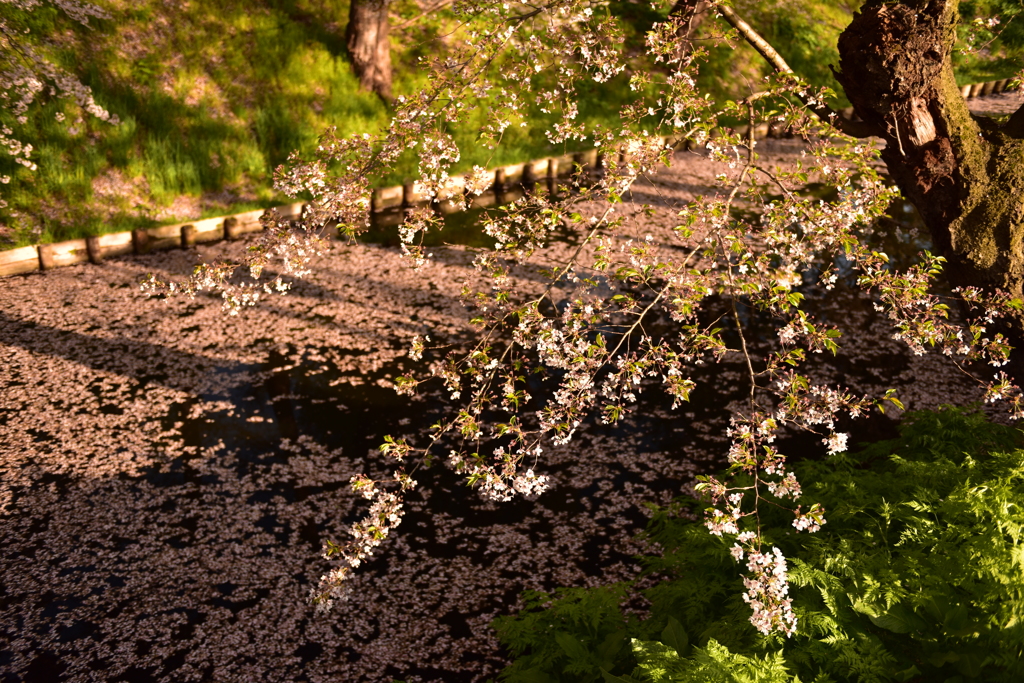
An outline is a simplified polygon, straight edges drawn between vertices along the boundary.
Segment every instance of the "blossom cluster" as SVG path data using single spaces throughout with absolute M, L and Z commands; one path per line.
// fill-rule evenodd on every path
M 992 16 L 977 16 L 968 22 L 962 22 L 959 27 L 960 39 L 957 51 L 963 55 L 975 54 L 987 48 L 999 37 L 1002 32 L 998 27 L 1004 23 L 999 15 Z M 1006 23 L 1015 18 L 1016 14 L 1011 14 Z
M 335 601 L 345 597 L 345 579 L 350 571 L 360 566 L 400 523 L 404 514 L 402 493 L 416 486 L 416 482 L 400 471 L 393 479 L 398 486 L 397 492 L 379 488 L 377 484 L 364 475 L 357 475 L 350 481 L 352 489 L 371 502 L 371 507 L 365 517 L 350 526 L 349 531 L 352 538 L 343 546 L 329 541 L 324 545 L 323 554 L 325 559 L 340 558 L 340 564 L 321 577 L 319 585 L 310 591 L 310 599 L 316 604 L 319 611 L 328 611 Z
M 307 223 L 284 220 L 273 211 L 269 211 L 260 218 L 264 229 L 256 243 L 250 246 L 244 270 L 236 263 L 200 263 L 194 268 L 190 277 L 182 281 L 164 281 L 151 274 L 140 284 L 141 291 L 151 295 L 180 295 L 193 298 L 203 291 L 218 292 L 223 300 L 223 306 L 228 315 L 237 315 L 243 308 L 256 305 L 264 295 L 283 294 L 290 290 L 291 284 L 283 276 L 300 278 L 309 274 L 308 264 L 312 259 L 325 253 L 329 244 L 317 230 L 309 228 Z M 261 280 L 265 268 L 273 261 L 281 264 L 280 273 L 272 280 Z
M 744 578 L 745 591 L 743 595 L 743 600 L 750 605 L 753 612 L 750 621 L 758 631 L 764 634 L 778 631 L 790 636 L 796 631 L 797 619 L 792 609 L 792 599 L 788 597 L 787 563 L 782 553 L 777 547 L 773 547 L 770 552 L 760 552 L 750 553 L 747 561 L 748 577 Z
M 449 456 L 448 463 L 456 472 L 466 475 L 470 483 L 476 486 L 481 496 L 486 499 L 501 502 L 507 502 L 517 493 L 528 499 L 534 499 L 549 488 L 548 479 L 545 475 L 536 475 L 532 469 L 517 474 L 515 467 L 515 458 L 499 447 L 494 452 L 495 465 L 486 464 L 475 454 L 468 458 L 453 450 Z

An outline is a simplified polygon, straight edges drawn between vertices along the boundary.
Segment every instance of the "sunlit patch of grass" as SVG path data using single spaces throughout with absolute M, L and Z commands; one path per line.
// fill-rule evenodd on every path
M 34 146 L 35 174 L 0 156 L 0 175 L 11 176 L 11 183 L 0 188 L 9 208 L 0 211 L 0 232 L 9 239 L 0 248 L 140 226 L 184 198 L 230 190 L 268 205 L 282 200 L 271 188 L 274 169 L 294 150 L 311 153 L 320 134 L 333 124 L 341 135 L 379 131 L 391 119 L 388 107 L 375 95 L 360 91 L 344 52 L 349 0 L 193 0 L 185 6 L 170 7 L 158 0 L 138 0 L 120 7 L 111 21 L 91 20 L 92 30 L 76 26 L 51 6 L 26 15 L 0 2 L 0 14 L 25 17 L 38 50 L 91 87 L 98 102 L 122 120 L 116 127 L 84 115 L 70 100 L 41 100 L 32 107 L 27 125 L 18 125 L 8 113 L 0 111 L 0 123 L 15 129 L 17 138 Z M 815 85 L 835 85 L 827 64 L 837 62 L 835 39 L 845 22 L 843 11 L 826 0 L 802 0 L 815 11 L 754 17 L 770 41 L 776 42 L 791 65 Z M 529 126 L 508 128 L 494 150 L 480 144 L 478 133 L 493 102 L 480 100 L 462 123 L 449 128 L 463 154 L 453 172 L 462 172 L 476 165 L 491 167 L 591 148 L 592 140 L 552 146 L 543 132 L 554 121 L 529 104 Z M 428 85 L 427 76 L 416 68 L 418 58 L 435 56 L 447 49 L 444 40 L 458 40 L 461 33 L 445 10 L 423 16 L 392 34 L 396 94 L 411 93 Z M 752 50 L 742 47 L 735 51 L 714 47 L 699 79 L 716 99 L 740 96 L 755 88 L 767 70 Z M 587 84 L 580 86 L 579 120 L 614 128 L 619 124 L 619 109 L 633 97 L 624 75 L 605 85 Z M 611 8 L 627 25 L 626 48 L 634 54 L 641 52 L 644 32 L 662 16 L 647 6 L 616 2 Z M 967 60 L 962 67 L 967 81 L 1005 77 L 1010 62 Z M 416 177 L 416 157 L 408 152 L 391 172 L 373 181 L 378 185 L 393 185 Z M 395 26 L 419 14 L 419 5 L 409 0 L 395 0 Z M 108 191 L 113 177 L 126 186 L 124 197 Z M 501 60 L 493 66 L 493 79 L 500 82 Z

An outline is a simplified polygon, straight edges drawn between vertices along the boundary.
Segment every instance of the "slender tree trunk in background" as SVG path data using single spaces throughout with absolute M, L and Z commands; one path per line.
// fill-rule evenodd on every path
M 683 42 L 685 53 L 692 52 L 692 39 L 697 29 L 705 20 L 709 16 L 707 0 L 677 0 L 670 12 L 670 16 L 682 18 L 684 22 L 677 34 Z
M 347 49 L 356 75 L 362 88 L 375 93 L 388 103 L 392 100 L 392 71 L 388 17 L 389 0 L 352 0 L 350 7 L 349 20 L 346 32 Z
M 954 47 L 959 0 L 905 0 L 899 4 L 886 4 L 881 0 L 868 0 L 839 39 L 840 72 L 835 74 L 860 117 L 874 127 L 887 144 L 881 156 L 902 193 L 917 207 L 931 233 L 936 250 L 947 259 L 946 273 L 953 286 L 978 286 L 989 291 L 999 289 L 1024 298 L 1024 107 L 1001 126 L 988 118 L 972 116 L 954 78 L 951 56 Z M 1024 315 L 1011 322 L 1009 332 L 1017 346 L 1024 338 Z

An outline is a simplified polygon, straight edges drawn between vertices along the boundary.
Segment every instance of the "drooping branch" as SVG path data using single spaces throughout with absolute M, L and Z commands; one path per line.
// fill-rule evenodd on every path
M 717 10 L 763 58 L 778 74 L 795 74 L 792 69 L 778 51 L 752 27 L 738 15 L 732 7 L 725 5 L 718 5 Z M 858 138 L 865 138 L 877 135 L 878 132 L 874 126 L 865 122 L 847 119 L 823 102 L 816 101 L 811 104 L 810 98 L 804 95 L 799 95 L 802 102 L 821 120 L 832 125 L 845 134 Z
M 678 17 L 683 20 L 677 35 L 683 40 L 689 42 L 697 29 L 704 21 L 708 15 L 709 4 L 708 0 L 677 0 L 669 13 L 669 17 Z

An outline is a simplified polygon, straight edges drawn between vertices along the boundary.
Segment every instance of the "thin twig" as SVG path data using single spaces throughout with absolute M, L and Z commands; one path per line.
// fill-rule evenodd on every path
M 441 9 L 453 3 L 456 0 L 441 0 L 437 4 L 424 10 L 419 14 L 392 27 L 393 30 L 400 30 L 418 21 L 425 16 Z
M 737 14 L 733 8 L 726 5 L 718 5 L 717 10 L 763 58 L 777 73 L 795 75 L 793 70 L 779 53 L 752 27 Z M 799 98 L 818 118 L 846 134 L 856 138 L 866 138 L 879 134 L 874 126 L 864 121 L 853 121 L 843 117 L 825 103 L 810 104 L 810 99 L 805 94 L 797 93 Z

